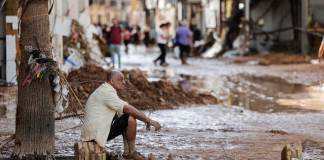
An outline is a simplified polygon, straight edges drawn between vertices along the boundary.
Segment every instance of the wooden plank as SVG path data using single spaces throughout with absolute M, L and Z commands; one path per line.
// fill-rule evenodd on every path
M 78 142 L 80 143 L 75 143 L 74 150 L 75 148 L 75 160 L 106 160 L 106 154 L 105 149 L 101 147 L 97 144 L 94 142 Z
M 300 142 L 299 143 L 293 144 L 289 144 L 285 145 L 281 153 L 281 160 L 301 160 L 302 158 L 302 146 Z
M 80 153 L 79 152 L 80 148 L 79 147 L 79 143 L 75 143 L 74 146 L 74 152 L 75 150 L 74 155 L 74 160 L 79 160 L 79 157 Z

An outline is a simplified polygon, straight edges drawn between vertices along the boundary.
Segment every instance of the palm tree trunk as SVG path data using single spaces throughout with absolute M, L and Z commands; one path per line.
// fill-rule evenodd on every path
M 54 111 L 55 107 L 53 99 L 53 95 L 49 75 L 33 80 L 29 85 L 23 85 L 23 82 L 31 71 L 28 61 L 31 50 L 38 49 L 47 57 L 52 58 L 50 41 L 49 28 L 48 5 L 48 0 L 21 0 L 21 6 L 22 10 L 20 44 L 22 53 L 21 58 L 21 63 L 19 68 L 18 87 L 18 99 L 16 121 L 15 148 L 14 159 L 22 159 L 26 160 L 33 159 L 41 160 L 50 159 L 54 151 Z

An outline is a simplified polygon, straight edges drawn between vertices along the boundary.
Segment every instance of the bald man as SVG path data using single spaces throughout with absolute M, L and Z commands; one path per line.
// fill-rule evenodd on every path
M 120 135 L 123 135 L 124 147 L 124 151 L 123 156 L 128 159 L 132 159 L 139 160 L 146 159 L 141 154 L 136 151 L 135 146 L 136 132 L 137 124 L 136 120 L 143 121 L 148 129 L 153 125 L 156 131 L 160 130 L 161 127 L 159 123 L 149 118 L 143 113 L 119 98 L 117 91 L 123 90 L 125 86 L 124 76 L 121 72 L 113 70 L 107 74 L 107 81 L 95 90 L 90 96 L 87 101 L 85 109 L 85 116 L 84 123 L 81 129 L 81 137 L 82 141 L 94 141 L 102 147 L 105 147 L 106 142 Z

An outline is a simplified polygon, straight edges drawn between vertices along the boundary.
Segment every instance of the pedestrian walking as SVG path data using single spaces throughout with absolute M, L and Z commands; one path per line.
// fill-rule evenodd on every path
M 115 18 L 111 21 L 113 21 L 113 25 L 110 29 L 110 35 L 109 39 L 110 45 L 110 50 L 112 54 L 111 58 L 112 58 L 113 67 L 116 68 L 118 63 L 118 67 L 120 70 L 121 66 L 121 56 L 120 49 L 122 41 L 122 28 L 120 27 L 119 20 L 116 18 Z
M 179 27 L 177 28 L 176 33 L 176 43 L 179 47 L 180 51 L 180 58 L 183 65 L 189 64 L 187 62 L 187 57 L 190 52 L 190 46 L 192 43 L 192 33 L 188 26 L 186 21 L 182 21 Z
M 134 27 L 133 25 L 132 34 L 132 43 L 137 46 L 138 45 L 141 43 L 141 27 L 139 25 L 135 25 Z
M 151 39 L 150 34 L 151 28 L 149 26 L 145 26 L 144 31 L 144 36 L 143 41 L 145 46 L 148 47 L 149 47 L 150 43 L 151 43 Z
M 163 66 L 167 66 L 168 64 L 165 59 L 166 58 L 167 50 L 167 44 L 171 37 L 169 33 L 170 23 L 168 22 L 164 23 L 162 23 L 158 32 L 157 39 L 158 46 L 159 48 L 161 53 L 158 58 L 157 57 L 154 61 L 155 66 L 160 60 L 160 65 Z
M 123 34 L 123 38 L 125 47 L 125 51 L 127 55 L 128 54 L 129 48 L 128 46 L 131 41 L 131 36 L 132 36 L 131 32 L 131 28 L 130 27 L 126 27 L 126 28 Z
M 198 28 L 196 24 L 192 24 L 190 28 L 193 34 L 192 42 L 193 46 L 192 48 L 193 56 L 200 56 L 201 51 L 204 43 L 203 40 L 202 34 L 200 29 Z

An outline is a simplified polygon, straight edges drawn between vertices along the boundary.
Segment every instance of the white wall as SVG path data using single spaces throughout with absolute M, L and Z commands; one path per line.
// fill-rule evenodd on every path
M 53 49 L 53 53 L 54 58 L 58 63 L 58 64 L 60 68 L 63 64 L 63 35 L 54 33 L 54 29 L 55 23 L 57 23 L 62 27 L 67 27 L 61 24 L 63 19 L 74 19 L 78 20 L 81 13 L 82 12 L 89 7 L 89 0 L 80 0 L 76 1 L 78 2 L 77 4 L 75 0 L 56 0 L 51 14 L 50 15 L 50 29 L 53 35 L 52 41 Z M 72 28 L 64 28 L 69 30 Z
M 16 63 L 17 47 L 16 45 L 17 43 L 16 35 L 12 34 L 6 34 L 6 75 L 6 82 L 17 84 L 16 77 Z M 11 25 L 12 29 L 16 31 L 18 30 L 18 17 L 14 15 L 14 16 L 7 15 L 6 18 L 6 23 L 7 25 Z
M 5 79 L 6 75 L 5 73 L 6 73 L 5 67 L 6 69 L 5 62 L 5 56 L 6 52 L 5 48 L 6 44 L 5 37 L 6 33 L 5 35 L 5 16 L 4 11 L 1 11 L 0 14 L 0 39 L 1 37 L 0 42 L 0 69 L 1 67 L 0 75 L 1 73 L 0 77 L 1 79 Z

